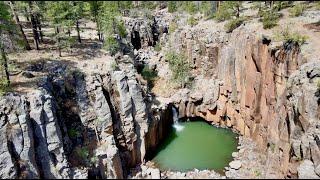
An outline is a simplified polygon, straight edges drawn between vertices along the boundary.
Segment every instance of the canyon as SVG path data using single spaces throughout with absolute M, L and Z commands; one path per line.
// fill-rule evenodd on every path
M 25 94 L 14 92 L 7 93 L 0 100 L 0 142 L 0 178 L 142 178 L 320 178 L 320 88 L 316 85 L 320 78 L 320 59 L 316 56 L 308 56 L 316 58 L 306 58 L 299 44 L 294 42 L 276 43 L 265 33 L 251 27 L 250 23 L 242 25 L 229 33 L 222 30 L 219 24 L 212 22 L 199 22 L 199 26 L 191 27 L 186 25 L 186 19 L 182 14 L 178 23 L 178 28 L 173 32 L 168 32 L 170 25 L 175 16 L 163 9 L 155 13 L 153 19 L 124 17 L 128 38 L 120 39 L 123 51 L 113 56 L 105 55 L 102 61 L 93 62 L 85 61 L 73 66 L 57 62 L 40 64 L 29 67 L 36 72 L 49 72 L 47 76 L 42 77 L 36 88 Z M 231 129 L 239 135 L 238 152 L 233 154 L 234 159 L 226 169 L 225 174 L 220 174 L 212 170 L 200 170 L 196 169 L 185 172 L 161 170 L 150 161 L 159 144 L 164 140 L 174 122 L 172 108 L 177 108 L 179 118 L 200 117 L 215 126 Z M 171 73 L 164 53 L 171 50 L 186 54 L 187 60 L 192 68 L 193 85 L 171 89 L 169 83 Z M 150 90 L 145 79 L 141 76 L 141 68 L 148 66 L 158 72 L 159 79 L 155 81 L 154 89 Z M 157 43 L 162 46 L 161 51 L 156 51 L 154 47 Z

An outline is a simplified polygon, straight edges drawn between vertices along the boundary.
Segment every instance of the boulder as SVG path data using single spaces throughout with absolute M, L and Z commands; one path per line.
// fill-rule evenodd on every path
M 313 165 L 312 161 L 308 160 L 304 160 L 297 169 L 298 173 L 299 180 L 300 179 L 319 179 L 319 177 L 315 172 L 314 163 Z
M 240 169 L 242 165 L 241 161 L 237 160 L 230 162 L 229 165 L 231 169 L 235 169 L 236 170 Z

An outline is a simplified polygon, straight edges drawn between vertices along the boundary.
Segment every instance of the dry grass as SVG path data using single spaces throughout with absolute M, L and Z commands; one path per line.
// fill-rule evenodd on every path
M 178 88 L 178 86 L 172 82 L 163 78 L 158 78 L 154 83 L 154 87 L 152 88 L 152 92 L 156 95 L 162 97 L 169 97 L 175 93 L 175 92 Z

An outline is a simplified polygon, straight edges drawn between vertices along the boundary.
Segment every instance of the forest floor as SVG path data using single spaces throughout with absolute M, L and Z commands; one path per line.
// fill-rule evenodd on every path
M 22 22 L 26 28 L 24 29 L 29 43 L 33 49 L 29 51 L 21 51 L 8 54 L 11 85 L 12 90 L 24 94 L 29 92 L 35 88 L 40 78 L 48 75 L 50 68 L 61 65 L 65 65 L 72 69 L 73 68 L 81 69 L 84 62 L 97 63 L 108 59 L 108 53 L 102 49 L 102 43 L 98 39 L 95 23 L 85 20 L 79 25 L 82 30 L 81 34 L 81 43 L 75 43 L 72 47 L 63 49 L 62 52 L 62 57 L 60 57 L 55 44 L 49 37 L 54 33 L 54 29 L 47 26 L 43 27 L 42 29 L 44 36 L 43 43 L 39 43 L 39 50 L 35 50 L 35 46 L 33 42 L 32 30 L 30 26 L 27 25 L 27 22 Z M 35 77 L 29 78 L 24 76 L 22 73 L 26 71 L 31 73 Z M 75 38 L 77 37 L 76 31 L 74 29 L 70 35 Z

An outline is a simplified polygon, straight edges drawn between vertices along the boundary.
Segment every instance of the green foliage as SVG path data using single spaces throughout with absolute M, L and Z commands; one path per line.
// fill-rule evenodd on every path
M 275 39 L 280 41 L 293 42 L 299 44 L 300 46 L 304 44 L 308 38 L 307 36 L 299 34 L 298 32 L 291 32 L 289 28 L 289 26 L 287 26 L 287 27 L 283 29 L 279 32 L 276 32 L 275 35 Z
M 120 21 L 117 25 L 117 29 L 118 33 L 121 38 L 125 38 L 127 35 L 126 29 L 124 25 L 123 21 Z
M 244 18 L 235 18 L 237 19 L 233 19 L 229 21 L 229 22 L 225 24 L 225 30 L 229 33 L 231 32 L 238 27 L 244 22 Z
M 228 20 L 235 16 L 239 15 L 239 12 L 242 5 L 242 2 L 238 1 L 225 1 L 223 2 L 222 2 L 218 10 L 215 14 L 215 18 L 218 22 Z
M 150 82 L 154 80 L 157 76 L 157 72 L 151 69 L 150 69 L 148 65 L 145 65 L 141 73 L 141 74 L 145 80 L 150 81 Z
M 104 47 L 109 51 L 111 55 L 115 55 L 120 49 L 120 45 L 118 41 L 113 37 L 107 37 L 106 41 L 105 39 Z
M 177 11 L 177 2 L 173 1 L 169 1 L 168 4 L 168 12 L 172 13 Z
M 300 3 L 301 4 L 298 4 L 293 7 L 289 9 L 290 16 L 292 17 L 296 17 L 302 15 L 306 8 L 306 7 L 305 5 Z
M 117 61 L 113 61 L 111 65 L 112 70 L 115 71 L 119 69 L 119 67 L 117 63 L 115 62 Z
M 190 72 L 190 67 L 187 61 L 186 62 L 186 58 L 184 55 L 171 51 L 165 55 L 166 60 L 168 60 L 170 69 L 172 73 L 172 80 L 177 83 L 178 83 L 183 86 L 187 83 L 189 78 Z
M 0 78 L 0 96 L 2 96 L 7 92 L 11 90 L 11 88 L 6 78 Z
M 260 11 L 259 14 L 261 18 L 260 20 L 261 20 L 263 24 L 263 28 L 265 29 L 269 29 L 274 27 L 276 26 L 278 21 L 279 21 L 280 15 L 280 14 L 276 12 L 271 10 L 266 10 L 268 11 Z
M 80 132 L 73 128 L 72 128 L 68 130 L 68 133 L 69 137 L 74 138 L 76 138 L 80 136 Z
M 139 7 L 140 8 L 148 9 L 151 10 L 155 9 L 158 5 L 158 2 L 152 1 L 142 1 Z
M 198 24 L 198 21 L 192 16 L 189 18 L 188 18 L 187 22 L 190 26 L 194 26 Z
M 197 10 L 197 8 L 194 2 L 195 1 L 183 1 L 179 3 L 181 4 L 180 5 L 181 9 L 189 13 L 190 14 L 195 14 Z
M 286 8 L 290 7 L 292 2 L 288 1 L 276 1 L 272 8 L 274 10 L 279 11 Z
M 89 152 L 87 148 L 85 147 L 81 147 L 83 148 L 77 148 L 76 151 L 77 155 L 81 158 L 83 159 L 81 160 L 87 160 L 89 156 Z
M 206 16 L 207 17 L 208 17 L 213 14 L 212 1 L 202 1 L 200 7 L 200 12 Z
M 173 33 L 178 27 L 177 23 L 175 21 L 171 21 L 173 22 L 170 22 L 169 27 L 169 33 Z
M 155 51 L 160 52 L 161 51 L 161 47 L 160 43 L 157 43 L 154 48 Z

